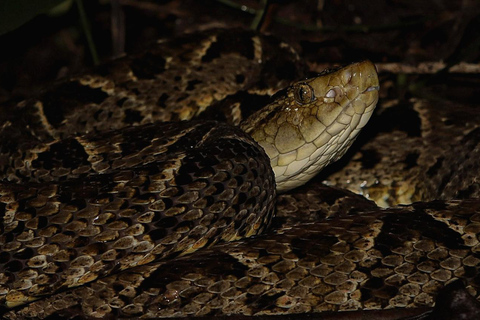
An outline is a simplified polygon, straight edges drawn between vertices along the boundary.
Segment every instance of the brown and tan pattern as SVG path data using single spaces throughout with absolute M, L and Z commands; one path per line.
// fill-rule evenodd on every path
M 158 121 L 168 121 L 189 120 L 204 113 L 207 106 L 209 115 L 236 125 L 243 119 L 267 103 L 270 95 L 301 77 L 304 73 L 297 54 L 291 47 L 272 37 L 236 30 L 220 32 L 209 32 L 187 36 L 170 41 L 162 42 L 144 54 L 115 60 L 89 73 L 77 76 L 56 85 L 39 97 L 15 104 L 6 104 L 0 114 L 0 138 L 2 142 L 0 154 L 5 154 L 1 160 L 4 172 L 11 181 L 5 164 L 14 151 L 29 148 L 32 143 L 49 142 L 81 134 L 99 132 Z M 239 101 L 247 102 L 239 96 L 249 94 L 248 107 L 239 108 Z M 234 106 L 228 113 L 224 104 Z
M 447 101 L 431 101 L 412 99 L 406 102 L 384 101 L 379 109 L 375 120 L 378 130 L 354 156 L 346 166 L 326 179 L 328 183 L 365 195 L 383 207 L 419 201 L 478 198 L 480 194 L 478 158 L 480 150 L 478 144 L 480 140 L 480 113 L 477 105 L 464 105 Z
M 258 315 L 432 306 L 440 289 L 458 279 L 465 281 L 468 292 L 478 299 L 480 202 L 474 199 L 427 202 L 380 210 L 375 203 L 359 195 L 317 182 L 321 176 L 290 192 L 286 189 L 301 184 L 285 178 L 285 193 L 275 196 L 275 181 L 292 166 L 306 172 L 309 178 L 317 173 L 294 163 L 315 162 L 306 149 L 320 148 L 318 170 L 343 155 L 372 113 L 378 94 L 378 80 L 370 62 L 359 63 L 293 84 L 270 98 L 270 94 L 304 75 L 297 54 L 287 45 L 272 38 L 241 31 L 226 30 L 193 35 L 164 42 L 142 56 L 118 60 L 91 73 L 60 84 L 38 98 L 3 108 L 0 114 L 1 227 L 0 238 L 0 311 L 5 319 L 106 319 L 233 315 Z M 339 185 L 367 193 L 380 204 L 417 200 L 468 198 L 476 196 L 478 115 L 469 109 L 457 117 L 444 102 L 433 107 L 427 101 L 411 101 L 403 118 L 396 115 L 398 104 L 384 104 L 376 119 L 391 120 L 399 126 L 386 123 L 354 156 L 342 172 L 328 178 Z M 268 147 L 278 138 L 279 145 L 289 138 L 294 146 Z M 191 122 L 154 123 L 160 120 L 187 120 L 198 118 Z M 232 125 L 248 118 L 241 126 L 252 138 Z M 401 124 L 413 120 L 419 130 Z
M 167 263 L 156 263 L 131 269 L 117 275 L 104 278 L 76 289 L 54 295 L 33 303 L 8 316 L 13 319 L 20 319 L 27 316 L 42 317 L 52 314 L 68 318 L 80 315 L 86 318 L 172 317 L 239 314 L 250 315 L 379 309 L 395 307 L 415 307 L 432 305 L 438 290 L 455 279 L 464 279 L 468 292 L 478 298 L 478 267 L 480 260 L 478 252 L 479 203 L 475 200 L 424 203 L 398 208 L 378 211 L 373 204 L 357 196 L 319 185 L 307 185 L 296 193 L 314 200 L 308 204 L 331 203 L 333 208 L 345 201 L 359 204 L 359 211 L 353 208 L 322 222 L 317 221 L 323 212 L 320 205 L 311 220 L 288 227 L 281 227 L 274 233 L 198 251 L 188 256 L 177 258 Z M 288 211 L 291 199 L 286 195 L 280 195 L 278 209 Z
M 273 214 L 274 179 L 267 157 L 250 139 L 233 127 L 209 121 L 193 125 L 189 123 L 169 124 L 164 128 L 154 125 L 135 127 L 121 132 L 124 137 L 135 136 L 137 145 L 148 146 L 133 155 L 116 153 L 107 149 L 116 145 L 102 144 L 95 151 L 103 150 L 97 156 L 108 155 L 103 163 L 111 163 L 112 169 L 107 173 L 94 174 L 53 183 L 21 185 L 3 182 L 0 187 L 4 209 L 2 240 L 2 260 L 6 262 L 0 268 L 4 291 L 2 295 L 3 303 L 10 307 L 30 301 L 64 288 L 78 286 L 109 274 L 154 261 L 193 251 L 221 240 L 230 241 L 257 234 L 265 229 Z M 123 152 L 130 150 L 128 139 L 122 139 Z

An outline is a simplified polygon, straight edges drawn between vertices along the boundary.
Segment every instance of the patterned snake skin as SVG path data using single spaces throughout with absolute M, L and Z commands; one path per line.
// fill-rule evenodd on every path
M 106 319 L 233 315 L 261 315 L 431 306 L 440 288 L 460 278 L 470 294 L 479 299 L 480 202 L 474 199 L 425 202 L 385 209 L 359 195 L 320 183 L 321 176 L 294 190 L 275 196 L 275 176 L 266 153 L 244 131 L 216 120 L 236 125 L 267 104 L 273 106 L 289 97 L 288 89 L 270 97 L 276 90 L 305 75 L 296 52 L 274 38 L 235 31 L 217 31 L 163 42 L 142 56 L 117 60 L 91 73 L 62 82 L 38 98 L 2 107 L 1 122 L 0 170 L 4 178 L 0 185 L 2 221 L 0 239 L 0 311 L 5 319 Z M 343 169 L 328 178 L 328 182 L 369 195 L 381 205 L 399 203 L 405 194 L 409 201 L 477 197 L 474 161 L 478 152 L 475 111 L 456 118 L 452 125 L 449 104 L 438 104 L 432 117 L 427 102 L 413 101 L 407 109 L 418 112 L 423 131 L 405 133 L 395 126 L 373 137 L 374 144 L 365 144 Z M 385 104 L 377 114 L 388 119 L 397 107 Z M 404 141 L 403 147 L 382 148 L 390 138 Z M 158 124 L 154 121 L 189 120 L 196 117 L 199 121 Z M 297 94 L 291 93 L 292 99 L 309 100 Z M 321 94 L 336 101 L 338 94 L 331 96 L 325 92 Z M 447 124 L 447 129 L 438 128 L 438 122 Z M 327 81 L 341 83 L 341 79 L 334 77 Z M 366 169 L 360 175 L 352 171 Z

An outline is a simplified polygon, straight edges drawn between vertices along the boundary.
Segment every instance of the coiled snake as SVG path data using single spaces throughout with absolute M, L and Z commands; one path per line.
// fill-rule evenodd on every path
M 296 313 L 432 305 L 436 290 L 454 278 L 470 279 L 468 290 L 477 296 L 477 270 L 480 260 L 476 252 L 479 221 L 476 201 L 427 203 L 380 211 L 373 203 L 358 196 L 313 182 L 276 198 L 275 186 L 280 193 L 301 185 L 344 154 L 372 113 L 378 98 L 378 80 L 374 65 L 367 60 L 296 83 L 266 99 L 274 87 L 290 82 L 298 73 L 295 51 L 273 38 L 241 32 L 222 31 L 186 37 L 161 44 L 141 57 L 129 57 L 104 66 L 94 73 L 73 78 L 38 98 L 21 102 L 2 115 L 0 167 L 4 177 L 0 185 L 2 213 L 0 244 L 0 295 L 5 319 L 56 317 L 94 318 L 157 317 L 195 315 Z M 200 121 L 156 123 L 160 120 L 186 120 L 200 117 Z M 222 118 L 235 125 L 245 118 L 238 128 L 215 120 Z M 244 104 L 261 109 L 243 111 Z

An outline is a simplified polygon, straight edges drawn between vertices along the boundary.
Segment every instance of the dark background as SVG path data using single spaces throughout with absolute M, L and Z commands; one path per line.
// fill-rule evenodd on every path
M 293 45 L 313 70 L 318 71 L 325 66 L 368 58 L 376 63 L 382 73 L 382 95 L 403 99 L 413 96 L 423 96 L 432 99 L 447 99 L 469 103 L 478 103 L 480 90 L 479 66 L 480 54 L 480 1 L 476 0 L 331 0 L 273 1 L 268 1 L 267 14 L 259 26 L 260 32 L 275 34 Z M 98 53 L 98 61 L 105 61 L 123 53 L 139 52 L 148 48 L 158 39 L 170 37 L 186 32 L 199 31 L 216 27 L 233 27 L 250 28 L 255 21 L 254 11 L 259 12 L 267 1 L 241 0 L 226 1 L 169 0 L 88 0 L 84 1 L 66 0 L 3 0 L 0 7 L 0 103 L 13 98 L 19 99 L 37 92 L 53 81 L 93 66 L 94 62 L 85 32 L 90 29 L 95 49 Z M 448 67 L 463 62 L 474 64 L 470 70 L 452 73 L 445 69 L 439 74 L 427 73 L 420 66 L 424 63 L 445 63 Z M 86 18 L 82 21 L 78 3 L 83 5 Z M 414 68 L 405 74 L 405 64 Z M 381 68 L 385 64 L 394 68 Z M 60 7 L 51 8 L 60 3 Z

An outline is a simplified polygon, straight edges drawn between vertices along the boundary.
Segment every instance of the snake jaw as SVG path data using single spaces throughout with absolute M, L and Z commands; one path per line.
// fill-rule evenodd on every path
M 379 82 L 374 64 L 369 61 L 365 61 L 349 65 L 343 68 L 308 79 L 294 84 L 277 97 L 272 103 L 253 115 L 241 125 L 242 129 L 253 137 L 265 151 L 270 158 L 272 167 L 274 171 L 278 191 L 283 192 L 304 184 L 326 166 L 341 157 L 348 149 L 360 131 L 368 121 L 378 101 Z

